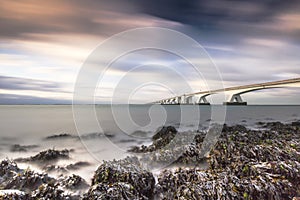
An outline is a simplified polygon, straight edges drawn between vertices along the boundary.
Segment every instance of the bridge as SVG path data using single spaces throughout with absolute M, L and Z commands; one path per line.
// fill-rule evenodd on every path
M 223 105 L 247 105 L 247 102 L 243 101 L 241 95 L 247 93 L 254 91 L 256 91 L 266 89 L 276 88 L 291 87 L 300 87 L 300 78 L 292 78 L 294 79 L 289 79 L 277 81 L 268 82 L 256 84 L 252 84 L 240 86 L 231 87 L 219 89 L 208 91 L 200 91 L 195 93 L 185 94 L 164 99 L 153 102 L 151 103 L 168 104 L 193 104 L 206 105 L 210 105 L 210 103 L 207 99 L 208 96 L 211 95 L 225 92 L 225 94 L 229 94 L 230 97 L 228 101 L 223 103 L 225 104 Z

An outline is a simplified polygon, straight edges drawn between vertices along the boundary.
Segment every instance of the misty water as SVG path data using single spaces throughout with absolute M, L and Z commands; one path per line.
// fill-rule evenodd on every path
M 295 121 L 300 119 L 300 106 L 213 106 L 183 105 L 185 106 L 171 105 L 130 105 L 129 107 L 124 105 L 117 105 L 113 107 L 106 105 L 89 106 L 85 105 L 77 106 L 77 110 L 79 115 L 75 123 L 73 110 L 71 105 L 2 105 L 0 108 L 0 155 L 1 159 L 6 157 L 11 158 L 28 157 L 36 154 L 42 150 L 50 148 L 61 149 L 66 148 L 75 150 L 71 154 L 71 159 L 67 160 L 59 161 L 58 165 L 64 165 L 78 161 L 87 161 L 93 164 L 89 167 L 86 167 L 75 172 L 90 181 L 93 172 L 102 160 L 118 159 L 126 156 L 128 148 L 134 145 L 148 144 L 151 140 L 151 137 L 159 127 L 166 125 L 171 125 L 176 127 L 180 131 L 189 131 L 206 130 L 214 120 L 214 118 L 219 119 L 225 118 L 224 123 L 231 124 L 241 124 L 251 128 L 257 128 L 257 122 L 264 122 L 275 121 L 288 122 Z M 26 145 L 38 145 L 38 147 L 25 152 L 10 152 L 11 146 L 15 144 Z M 45 137 L 63 133 L 72 134 L 74 137 L 54 139 L 50 140 Z M 90 119 L 93 115 L 86 114 L 84 113 L 92 107 L 95 112 L 94 119 Z M 91 122 L 96 120 L 97 124 Z M 104 136 L 105 133 L 108 137 Z

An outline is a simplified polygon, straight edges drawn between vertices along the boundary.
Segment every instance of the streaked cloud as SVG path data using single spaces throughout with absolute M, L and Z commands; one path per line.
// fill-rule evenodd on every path
M 291 78 L 300 77 L 300 62 L 299 58 L 300 46 L 300 2 L 296 0 L 279 1 L 275 0 L 243 0 L 239 1 L 213 0 L 208 1 L 200 0 L 183 1 L 179 0 L 167 0 L 159 1 L 135 0 L 125 1 L 121 0 L 101 1 L 85 0 L 87 1 L 71 0 L 61 1 L 57 0 L 45 1 L 30 0 L 25 2 L 20 0 L 0 2 L 0 71 L 0 86 L 1 90 L 0 103 L 14 102 L 33 103 L 53 103 L 66 102 L 72 100 L 72 92 L 77 74 L 88 55 L 103 41 L 114 34 L 133 28 L 155 26 L 175 29 L 189 35 L 200 43 L 210 55 L 213 61 L 220 70 L 225 86 L 229 86 Z M 185 61 L 159 52 L 151 54 L 147 52 L 143 52 L 124 59 L 120 59 L 113 69 L 107 72 L 106 83 L 102 86 L 106 89 L 98 94 L 99 102 L 107 102 L 109 98 L 114 92 L 114 88 L 126 73 L 135 66 L 143 64 L 149 65 L 152 58 L 155 62 L 172 68 L 186 78 L 193 88 L 203 89 L 205 80 L 200 80 L 192 71 Z M 180 81 L 174 81 L 175 75 L 164 69 L 153 67 L 134 71 L 130 76 L 132 80 L 123 84 L 123 89 L 133 88 L 142 80 L 151 80 L 163 79 L 167 82 L 172 82 L 172 87 L 180 88 Z M 145 87 L 142 91 L 138 101 L 142 101 L 150 97 L 156 99 L 166 93 L 165 89 L 160 90 L 156 87 Z M 96 60 L 95 67 L 96 71 L 103 68 L 101 60 Z M 135 39 L 156 40 L 148 36 L 144 38 L 135 38 L 131 41 L 123 41 L 120 46 L 124 45 Z M 287 90 L 296 103 L 299 99 L 294 96 L 296 90 Z M 192 59 L 200 63 L 204 62 L 195 54 Z M 266 98 L 277 98 L 271 91 Z M 110 51 L 104 52 L 102 56 L 109 55 Z M 213 79 L 213 76 L 206 75 L 206 79 Z M 257 97 L 257 102 L 263 101 Z M 178 93 L 184 92 L 179 88 Z

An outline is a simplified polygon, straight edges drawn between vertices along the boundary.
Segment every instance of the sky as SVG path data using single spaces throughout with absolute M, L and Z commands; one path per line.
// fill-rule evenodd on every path
M 139 103 L 148 102 L 193 91 L 207 90 L 206 81 L 211 82 L 210 88 L 226 87 L 279 80 L 300 77 L 300 0 L 294 0 L 182 0 L 116 0 L 102 1 L 87 0 L 83 1 L 75 0 L 63 0 L 39 1 L 35 0 L 21 1 L 17 0 L 7 1 L 2 0 L 0 6 L 0 104 L 63 104 L 72 103 L 74 88 L 79 73 L 85 63 L 93 64 L 95 68 L 88 73 L 94 74 L 107 68 L 100 59 L 115 51 L 137 41 L 163 43 L 165 38 L 154 37 L 150 34 L 136 38 L 120 40 L 104 52 L 100 52 L 99 58 L 94 64 L 88 57 L 104 42 L 115 35 L 131 29 L 151 27 L 159 27 L 174 30 L 186 35 L 199 43 L 207 54 L 206 59 L 210 59 L 220 74 L 222 82 L 212 75 L 200 77 L 193 72 L 193 67 L 179 56 L 163 51 L 146 49 L 120 56 L 105 72 L 105 76 L 99 81 L 95 93 L 95 99 L 97 103 L 126 102 L 130 96 L 130 102 Z M 280 88 L 248 93 L 242 96 L 250 103 L 257 104 L 299 104 L 300 96 L 300 88 Z M 193 55 L 192 59 L 196 62 L 202 63 L 202 57 L 193 52 L 193 48 L 188 48 L 184 50 Z M 175 46 L 183 48 L 179 41 Z M 146 85 L 146 81 L 156 83 Z

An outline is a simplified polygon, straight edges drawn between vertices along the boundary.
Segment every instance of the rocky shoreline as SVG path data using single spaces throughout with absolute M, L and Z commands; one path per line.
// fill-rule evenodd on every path
M 300 121 L 287 124 L 277 122 L 259 123 L 260 130 L 251 130 L 239 125 L 229 127 L 224 124 L 221 135 L 215 138 L 217 140 L 213 147 L 204 155 L 203 150 L 205 140 L 206 132 L 180 133 L 173 127 L 164 127 L 153 136 L 150 146 L 135 146 L 128 150 L 134 155 L 121 160 L 105 161 L 99 166 L 91 180 L 86 180 L 75 174 L 68 176 L 51 177 L 48 172 L 52 170 L 59 170 L 63 172 L 73 167 L 79 168 L 90 164 L 85 162 L 74 163 L 70 166 L 56 166 L 55 161 L 62 159 L 68 159 L 72 150 L 65 149 L 61 150 L 50 149 L 28 158 L 22 158 L 14 160 L 4 159 L 0 164 L 0 199 L 82 199 L 86 200 L 93 199 L 275 199 L 292 199 L 300 196 Z M 16 163 L 38 163 L 43 172 L 39 173 L 29 169 L 20 169 Z M 157 163 L 163 165 L 169 163 L 156 177 L 146 166 L 155 167 Z M 192 138 L 191 143 L 184 143 Z M 170 148 L 164 149 L 167 144 Z M 207 167 L 203 169 L 204 163 Z

